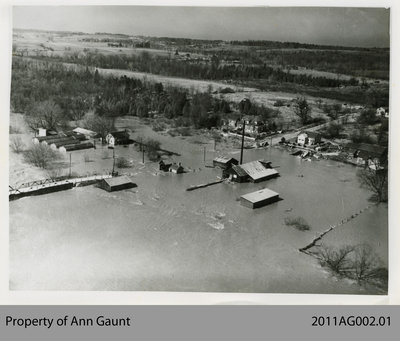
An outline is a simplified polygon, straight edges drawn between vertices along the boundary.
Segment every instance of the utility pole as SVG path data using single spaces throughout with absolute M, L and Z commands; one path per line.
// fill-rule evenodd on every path
M 70 163 L 69 166 L 69 178 L 71 178 L 71 174 L 72 160 L 72 154 L 70 151 L 69 158 Z
M 142 149 L 142 162 L 144 165 L 144 161 L 145 151 L 144 146 Z
M 243 162 L 243 156 L 244 142 L 245 126 L 245 122 L 243 119 L 243 124 L 242 139 L 241 149 L 240 160 L 240 164 L 244 163 Z
M 204 147 L 204 157 L 203 160 L 205 164 L 206 158 L 206 147 Z
M 115 165 L 115 150 L 113 147 L 113 164 L 112 173 L 112 177 L 114 175 Z

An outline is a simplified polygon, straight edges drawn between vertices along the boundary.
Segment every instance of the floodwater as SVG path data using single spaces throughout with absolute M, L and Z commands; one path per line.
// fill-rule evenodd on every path
M 327 160 L 307 162 L 279 149 L 245 150 L 245 162 L 262 158 L 269 159 L 281 174 L 279 178 L 260 183 L 230 184 L 224 183 L 188 192 L 184 190 L 189 186 L 215 180 L 221 174 L 221 170 L 204 167 L 204 146 L 207 150 L 206 157 L 208 165 L 216 154 L 212 140 L 208 145 L 197 145 L 178 138 L 163 136 L 135 123 L 134 137 L 152 135 L 161 140 L 163 148 L 179 152 L 183 155 L 173 158 L 192 170 L 185 174 L 159 173 L 157 165 L 146 160 L 145 165 L 140 164 L 141 156 L 133 146 L 116 148 L 115 154 L 135 160 L 134 167 L 127 170 L 138 187 L 133 189 L 110 193 L 91 186 L 40 196 L 23 198 L 10 203 L 10 290 L 110 290 L 299 293 L 371 294 L 373 289 L 365 289 L 347 280 L 338 280 L 321 268 L 315 259 L 299 252 L 298 248 L 305 246 L 320 232 L 368 205 L 369 192 L 359 187 L 354 167 Z M 382 204 L 369 210 L 327 235 L 329 244 L 336 246 L 368 242 L 387 265 L 387 206 Z M 283 200 L 263 208 L 254 210 L 241 206 L 238 198 L 242 195 L 265 187 L 278 192 Z M 288 216 L 305 218 L 311 226 L 311 230 L 302 232 L 285 225 L 284 220 Z M 103 159 L 101 167 L 110 167 L 112 159 Z M 98 148 L 94 153 L 106 153 L 110 150 Z M 128 120 L 119 123 L 126 126 L 134 123 Z M 95 162 L 88 162 L 87 167 L 96 167 Z M 234 151 L 231 155 L 239 158 L 239 151 Z

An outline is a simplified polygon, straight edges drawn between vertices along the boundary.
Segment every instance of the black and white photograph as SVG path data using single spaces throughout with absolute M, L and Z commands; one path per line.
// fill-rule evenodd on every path
M 311 7 L 89 6 L 23 6 L 12 7 L 12 37 L 9 122 L 9 291 L 101 291 L 369 295 L 387 295 L 389 272 L 389 171 L 392 164 L 389 147 L 389 130 L 392 112 L 389 105 L 390 59 L 390 8 L 369 7 Z

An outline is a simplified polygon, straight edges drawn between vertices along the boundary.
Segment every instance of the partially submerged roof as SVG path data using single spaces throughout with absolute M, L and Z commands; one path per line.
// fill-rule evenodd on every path
M 274 169 L 267 168 L 259 161 L 253 161 L 240 165 L 240 167 L 254 180 L 262 179 L 262 178 L 277 174 L 278 172 Z
M 266 188 L 261 190 L 243 195 L 240 197 L 252 203 L 254 203 L 265 200 L 271 198 L 279 196 L 279 194 L 278 193 Z
M 110 186 L 118 186 L 126 184 L 133 184 L 132 180 L 126 176 L 124 174 L 123 176 L 119 176 L 110 178 L 102 179 Z

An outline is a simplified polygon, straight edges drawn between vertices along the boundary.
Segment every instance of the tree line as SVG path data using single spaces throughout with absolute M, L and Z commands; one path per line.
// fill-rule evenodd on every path
M 153 55 L 145 51 L 138 55 L 107 55 L 89 51 L 83 55 L 70 55 L 47 57 L 39 57 L 42 59 L 58 60 L 64 62 L 74 63 L 87 66 L 94 66 L 109 69 L 124 69 L 168 76 L 174 76 L 193 79 L 220 80 L 233 80 L 240 81 L 252 79 L 264 79 L 275 82 L 295 83 L 297 84 L 321 87 L 328 87 L 351 86 L 358 85 L 358 80 L 354 78 L 348 80 L 331 78 L 304 74 L 295 74 L 282 69 L 269 66 L 264 63 L 260 65 L 248 64 L 231 64 L 223 63 L 217 55 L 213 55 L 210 62 L 185 60 L 179 60 L 163 56 Z

